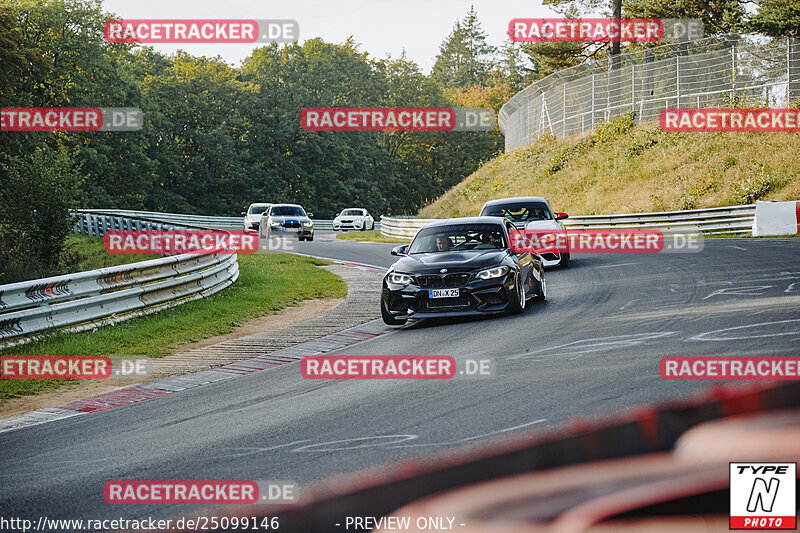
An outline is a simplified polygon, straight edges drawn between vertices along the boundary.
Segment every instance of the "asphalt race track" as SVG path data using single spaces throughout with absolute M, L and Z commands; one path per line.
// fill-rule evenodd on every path
M 709 385 L 705 381 L 662 381 L 658 369 L 660 357 L 690 355 L 798 355 L 800 340 L 800 239 L 713 239 L 700 254 L 617 255 L 574 256 L 570 269 L 547 271 L 548 301 L 530 304 L 525 314 L 486 319 L 428 321 L 404 326 L 339 353 L 360 354 L 483 356 L 496 358 L 497 377 L 483 379 L 339 381 L 303 380 L 296 363 L 126 406 L 0 434 L 0 505 L 6 516 L 64 518 L 135 518 L 192 515 L 201 510 L 195 506 L 112 506 L 103 501 L 103 483 L 117 479 L 193 479 L 292 480 L 302 483 L 378 464 L 527 431 L 542 431 L 576 416 L 593 417 L 611 414 L 634 405 L 685 396 Z M 298 243 L 298 252 L 381 266 L 392 264 L 391 245 L 336 241 L 321 232 L 313 243 Z

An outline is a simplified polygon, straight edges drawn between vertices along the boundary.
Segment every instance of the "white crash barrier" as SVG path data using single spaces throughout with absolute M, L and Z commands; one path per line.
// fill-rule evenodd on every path
M 770 201 L 757 201 L 752 236 L 772 236 L 794 234 L 800 233 L 800 201 L 786 201 L 782 202 Z
M 723 207 L 702 209 L 643 213 L 572 216 L 562 221 L 568 229 L 654 229 L 687 232 L 700 231 L 704 233 L 751 233 L 753 226 L 753 218 L 755 210 L 753 205 Z M 385 217 L 381 218 L 381 233 L 385 236 L 411 239 L 422 226 L 438 219 L 420 219 L 408 217 Z

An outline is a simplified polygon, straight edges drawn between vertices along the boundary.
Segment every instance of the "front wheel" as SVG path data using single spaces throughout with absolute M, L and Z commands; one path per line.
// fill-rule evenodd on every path
M 298 240 L 301 241 L 307 240 L 305 239 L 307 238 L 301 235 L 299 237 L 298 235 Z
M 306 237 L 306 240 L 309 241 L 313 241 L 314 238 L 313 235 L 311 236 Z
M 509 309 L 512 314 L 519 314 L 524 312 L 527 298 L 525 289 L 523 284 L 520 280 L 518 273 L 515 279 L 515 284 L 516 290 L 513 295 L 514 296 L 508 295 L 514 298 L 510 305 Z
M 546 281 L 543 272 L 541 272 L 540 275 L 539 290 L 537 296 L 535 297 L 535 301 L 544 301 L 546 298 Z
M 570 258 L 570 254 L 568 253 L 563 253 L 559 262 L 558 265 L 559 268 L 566 268 L 569 266 Z

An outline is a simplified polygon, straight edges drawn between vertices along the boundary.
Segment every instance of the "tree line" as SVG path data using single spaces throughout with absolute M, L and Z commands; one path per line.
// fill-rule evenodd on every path
M 107 43 L 103 38 L 103 23 L 117 16 L 104 10 L 100 0 L 9 0 L 0 5 L 0 107 L 139 107 L 145 115 L 144 128 L 135 132 L 0 132 L 0 284 L 56 272 L 65 238 L 71 227 L 67 212 L 75 207 L 132 209 L 236 216 L 246 204 L 256 201 L 300 203 L 321 218 L 330 218 L 347 206 L 364 206 L 375 214 L 413 214 L 502 150 L 500 132 L 309 132 L 300 127 L 300 111 L 306 107 L 349 106 L 449 106 L 498 108 L 533 80 L 585 59 L 586 49 L 572 43 L 550 43 L 489 45 L 475 9 L 469 11 L 443 40 L 429 75 L 406 56 L 371 58 L 352 37 L 341 44 L 314 39 L 289 45 L 271 44 L 257 48 L 239 65 L 233 67 L 218 57 L 197 57 L 181 51 L 167 56 L 147 46 Z M 707 16 L 714 31 L 733 29 L 742 21 L 757 25 L 766 34 L 788 34 L 800 27 L 796 0 L 764 0 L 756 18 L 745 20 L 744 0 L 723 0 L 712 5 L 715 11 Z M 675 8 L 656 0 L 631 0 L 625 16 L 705 16 L 706 0 L 688 0 Z M 592 0 L 544 0 L 570 17 L 596 8 Z

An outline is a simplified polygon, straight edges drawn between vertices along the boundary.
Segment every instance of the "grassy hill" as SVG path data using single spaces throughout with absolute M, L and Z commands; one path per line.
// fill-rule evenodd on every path
M 701 208 L 752 203 L 756 200 L 800 200 L 800 133 L 664 133 L 655 125 L 634 125 L 631 117 L 626 116 L 599 127 L 594 133 L 561 140 L 545 137 L 518 151 L 501 155 L 485 164 L 434 202 L 420 210 L 419 217 L 430 218 L 477 215 L 484 201 L 511 196 L 543 196 L 549 199 L 554 209 L 576 215 L 626 213 Z

